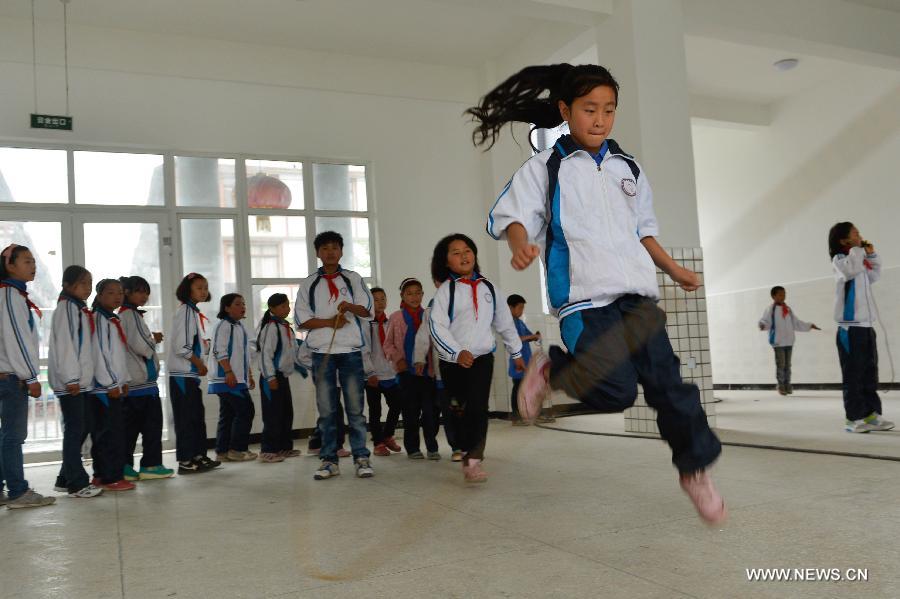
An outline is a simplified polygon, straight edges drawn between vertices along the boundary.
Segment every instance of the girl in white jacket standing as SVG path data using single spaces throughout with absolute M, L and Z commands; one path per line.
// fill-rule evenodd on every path
M 64 430 L 62 452 L 63 461 L 55 486 L 55 490 L 68 493 L 72 498 L 89 498 L 102 494 L 102 488 L 90 484 L 88 475 L 82 463 L 81 447 L 88 432 L 89 394 L 93 389 L 94 370 L 93 349 L 93 338 L 95 331 L 93 315 L 85 303 L 93 291 L 92 274 L 82 266 L 72 265 L 63 270 L 62 289 L 52 320 L 49 344 L 48 367 L 48 378 L 61 408 Z

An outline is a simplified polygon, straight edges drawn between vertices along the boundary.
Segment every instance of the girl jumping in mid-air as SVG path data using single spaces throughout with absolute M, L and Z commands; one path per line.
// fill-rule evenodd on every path
M 726 518 L 725 504 L 706 471 L 721 453 L 720 443 L 709 427 L 696 386 L 682 382 L 678 357 L 674 354 L 665 329 L 666 314 L 655 305 L 659 295 L 656 266 L 688 292 L 699 288 L 699 276 L 676 263 L 657 242 L 658 228 L 652 205 L 652 191 L 640 164 L 609 137 L 615 120 L 619 86 L 608 70 L 598 65 L 558 65 L 526 67 L 487 94 L 477 106 L 468 110 L 477 124 L 473 139 L 477 145 L 494 142 L 505 123 L 522 122 L 549 129 L 567 121 L 570 133 L 559 138 L 552 148 L 534 155 L 513 175 L 488 215 L 487 232 L 497 239 L 506 239 L 512 253 L 512 267 L 522 271 L 540 256 L 546 268 L 547 291 L 553 311 L 560 320 L 561 335 L 569 353 L 553 346 L 548 357 L 538 352 L 530 363 L 517 397 L 522 418 L 533 421 L 550 389 L 562 391 L 603 412 L 623 411 L 634 403 L 641 382 L 647 403 L 656 410 L 660 433 L 671 447 L 682 486 L 705 522 L 720 523 Z

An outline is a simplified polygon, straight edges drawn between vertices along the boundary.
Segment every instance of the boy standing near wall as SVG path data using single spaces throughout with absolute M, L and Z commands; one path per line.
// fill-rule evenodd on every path
M 776 365 L 776 375 L 779 395 L 788 395 L 793 393 L 791 382 L 791 367 L 792 351 L 795 338 L 795 331 L 806 332 L 812 329 L 821 330 L 814 324 L 805 322 L 799 319 L 785 303 L 786 291 L 783 286 L 776 286 L 771 289 L 770 295 L 775 302 L 766 308 L 759 322 L 760 331 L 769 331 L 769 343 L 774 349 Z

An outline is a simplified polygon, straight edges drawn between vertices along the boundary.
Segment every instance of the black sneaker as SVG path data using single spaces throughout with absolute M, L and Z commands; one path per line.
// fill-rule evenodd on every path
M 191 460 L 187 462 L 178 462 L 178 474 L 181 475 L 192 474 L 197 473 L 203 471 L 200 463 L 195 460 Z
M 198 462 L 202 471 L 207 471 L 215 469 L 221 466 L 221 462 L 217 460 L 213 460 L 206 455 L 195 458 L 195 461 Z

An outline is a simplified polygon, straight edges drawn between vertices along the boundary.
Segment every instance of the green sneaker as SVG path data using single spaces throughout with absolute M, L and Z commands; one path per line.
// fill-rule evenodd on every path
M 129 465 L 125 465 L 123 472 L 124 476 L 122 477 L 127 481 L 138 481 L 140 477 L 137 471 L 135 471 L 133 467 Z
M 174 475 L 174 470 L 166 468 L 161 465 L 150 467 L 142 467 L 139 474 L 140 480 L 146 480 L 170 478 Z

